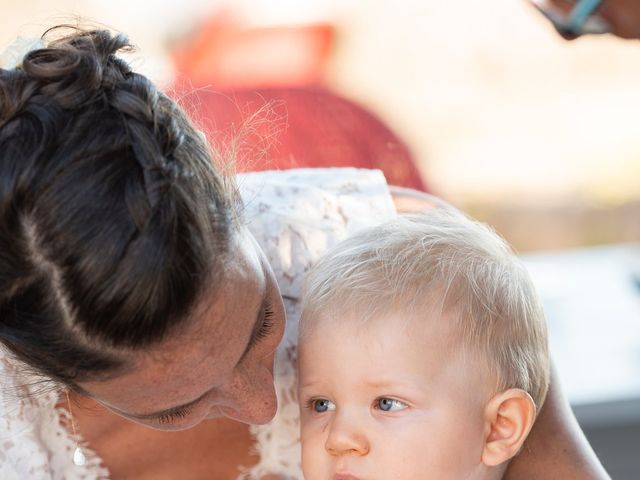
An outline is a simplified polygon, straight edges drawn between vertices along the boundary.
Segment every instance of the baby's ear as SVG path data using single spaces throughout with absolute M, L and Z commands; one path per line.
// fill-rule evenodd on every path
M 485 426 L 486 436 L 484 448 L 482 454 L 482 462 L 488 466 L 496 466 L 510 459 L 516 455 L 530 432 L 536 417 L 536 407 L 530 395 L 521 389 L 511 389 L 497 394 L 489 401 L 485 410 Z

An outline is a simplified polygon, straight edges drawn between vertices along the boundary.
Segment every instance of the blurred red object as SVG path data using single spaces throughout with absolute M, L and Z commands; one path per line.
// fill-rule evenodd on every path
M 227 146 L 237 140 L 236 156 L 237 168 L 242 171 L 306 167 L 344 167 L 377 168 L 382 170 L 390 184 L 425 190 L 425 186 L 406 146 L 393 132 L 376 117 L 358 105 L 322 88 L 277 88 L 273 89 L 236 90 L 229 92 L 217 92 L 206 90 L 199 90 L 187 95 L 182 103 L 202 127 L 216 149 L 220 145 Z
M 178 74 L 178 79 L 183 78 L 189 86 L 196 88 L 211 85 L 218 89 L 253 87 L 253 88 L 316 84 L 321 83 L 326 62 L 332 49 L 334 34 L 333 26 L 326 24 L 314 24 L 298 26 L 262 28 L 248 28 L 231 14 L 226 12 L 213 17 L 207 22 L 185 43 L 173 49 L 172 55 Z
M 381 169 L 390 184 L 426 190 L 407 146 L 379 119 L 364 108 L 322 86 L 324 68 L 332 47 L 334 31 L 330 25 L 309 25 L 293 27 L 246 29 L 227 14 L 212 19 L 193 38 L 189 44 L 173 50 L 178 75 L 172 93 L 203 128 L 214 148 L 233 146 L 234 160 L 239 171 L 310 167 L 353 167 Z

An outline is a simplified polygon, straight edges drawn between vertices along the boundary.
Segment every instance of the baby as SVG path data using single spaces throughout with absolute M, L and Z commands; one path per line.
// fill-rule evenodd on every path
M 309 275 L 300 327 L 299 350 L 299 394 L 301 414 L 302 465 L 306 480 L 348 480 L 501 479 L 511 458 L 517 454 L 531 429 L 546 394 L 550 374 L 545 319 L 530 276 L 503 240 L 487 227 L 455 211 L 438 208 L 421 215 L 400 216 L 386 224 L 366 230 L 341 243 L 321 259 Z

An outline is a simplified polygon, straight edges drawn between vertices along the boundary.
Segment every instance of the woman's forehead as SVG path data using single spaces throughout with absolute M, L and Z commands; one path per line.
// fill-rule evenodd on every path
M 165 358 L 167 351 L 176 350 L 188 345 L 201 346 L 205 351 L 215 347 L 219 349 L 236 338 L 246 336 L 245 325 L 255 321 L 255 314 L 263 301 L 266 289 L 267 278 L 263 256 L 250 234 L 243 232 L 235 235 L 220 267 L 210 277 L 211 285 L 207 285 L 192 312 L 191 317 L 184 322 L 184 327 L 171 334 L 162 342 L 150 348 L 147 353 Z

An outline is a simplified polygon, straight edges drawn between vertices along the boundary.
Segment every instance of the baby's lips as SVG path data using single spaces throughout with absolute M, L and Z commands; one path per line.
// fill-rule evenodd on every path
M 338 473 L 340 474 L 335 474 L 332 479 L 333 480 L 361 480 L 361 479 L 355 476 L 348 473 Z

